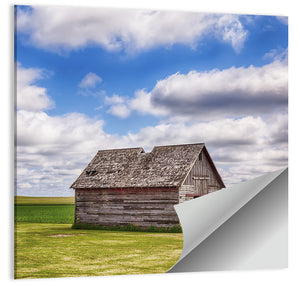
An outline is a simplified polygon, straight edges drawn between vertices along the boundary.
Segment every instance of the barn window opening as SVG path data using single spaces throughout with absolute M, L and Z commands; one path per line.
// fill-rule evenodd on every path
M 201 162 L 202 158 L 202 151 L 199 155 L 199 159 Z
M 94 176 L 98 173 L 97 172 L 96 170 L 88 170 L 90 171 L 86 171 L 86 175 L 89 176 Z
M 193 195 L 193 199 L 201 197 L 198 195 L 194 196 Z

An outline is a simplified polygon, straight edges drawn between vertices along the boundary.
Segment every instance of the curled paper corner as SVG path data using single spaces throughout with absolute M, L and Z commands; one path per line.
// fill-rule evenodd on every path
M 190 201 L 175 205 L 175 209 L 179 218 L 182 227 L 184 240 L 183 249 L 180 257 L 176 264 L 166 272 L 179 272 L 221 270 L 237 270 L 283 268 L 287 267 L 288 201 L 288 167 L 264 175 L 248 181 L 237 184 Z

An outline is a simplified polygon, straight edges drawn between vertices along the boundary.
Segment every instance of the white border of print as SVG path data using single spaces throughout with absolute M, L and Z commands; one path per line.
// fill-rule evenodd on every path
M 172 274 L 115 276 L 105 276 L 85 278 L 56 278 L 54 282 L 60 285 L 70 282 L 76 285 L 87 283 L 94 285 L 101 283 L 108 285 L 116 285 L 121 283 L 127 285 L 151 285 L 160 284 L 186 285 L 193 282 L 211 285 L 222 285 L 228 281 L 231 285 L 261 285 L 265 284 L 280 285 L 295 285 L 299 279 L 299 229 L 298 225 L 299 209 L 296 204 L 299 200 L 299 192 L 296 187 L 297 173 L 297 158 L 299 158 L 299 133 L 298 129 L 299 115 L 299 85 L 297 81 L 299 61 L 297 53 L 300 49 L 297 29 L 300 27 L 298 11 L 296 7 L 296 1 L 264 1 L 258 0 L 246 1 L 230 0 L 224 1 L 220 0 L 200 1 L 187 0 L 183 1 L 171 0 L 158 0 L 146 1 L 128 0 L 124 1 L 118 0 L 54 0 L 42 2 L 38 0 L 26 1 L 20 1 L 2 0 L 0 5 L 1 37 L 5 39 L 1 43 L 1 92 L 0 101 L 1 131 L 1 189 L 2 201 L 1 216 L 2 220 L 1 251 L 1 280 L 13 284 L 13 234 L 12 230 L 13 220 L 12 209 L 13 187 L 13 89 L 13 75 L 13 4 L 28 5 L 47 5 L 94 6 L 128 8 L 136 8 L 209 12 L 270 15 L 289 16 L 289 176 L 289 194 L 290 198 L 289 213 L 289 255 L 289 269 L 266 271 L 248 271 L 186 273 Z M 23 285 L 52 285 L 54 279 L 37 279 L 35 280 L 18 280 Z

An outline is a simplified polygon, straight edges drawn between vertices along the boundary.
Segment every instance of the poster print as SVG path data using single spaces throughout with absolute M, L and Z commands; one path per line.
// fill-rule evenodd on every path
M 287 173 L 275 173 L 287 166 L 288 119 L 288 22 L 287 17 L 227 14 L 214 14 L 177 11 L 162 11 L 52 6 L 15 6 L 16 142 L 15 253 L 15 279 L 159 273 L 167 272 L 181 257 L 184 241 L 184 234 L 173 205 L 198 202 L 211 198 L 236 185 L 269 173 L 274 175 L 267 183 Z M 199 166 L 199 173 L 190 173 L 192 166 Z

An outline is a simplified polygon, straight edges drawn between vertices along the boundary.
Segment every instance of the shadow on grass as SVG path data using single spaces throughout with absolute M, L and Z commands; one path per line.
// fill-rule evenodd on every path
M 131 224 L 128 224 L 124 226 L 105 226 L 88 224 L 76 223 L 74 223 L 71 228 L 74 229 L 82 229 L 103 230 L 124 231 L 144 232 L 165 233 L 182 233 L 182 229 L 180 225 L 175 226 L 166 228 L 160 227 L 156 227 L 151 225 L 150 227 L 145 229 Z

